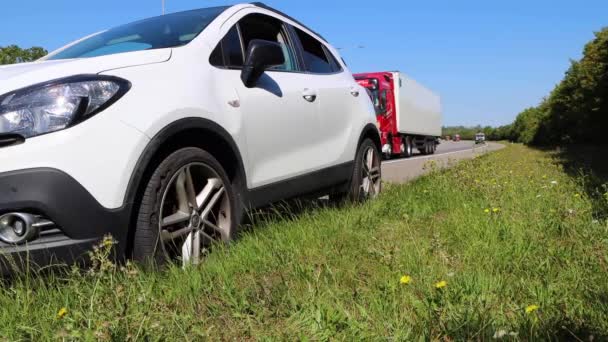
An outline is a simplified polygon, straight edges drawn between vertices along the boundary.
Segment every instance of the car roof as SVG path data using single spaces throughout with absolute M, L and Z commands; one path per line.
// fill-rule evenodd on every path
M 274 8 L 269 6 L 262 2 L 253 2 L 250 4 L 260 8 L 265 9 L 279 15 L 284 17 L 305 28 L 317 36 L 322 40 L 327 43 L 329 42 L 321 35 L 317 32 L 311 29 L 296 19 Z

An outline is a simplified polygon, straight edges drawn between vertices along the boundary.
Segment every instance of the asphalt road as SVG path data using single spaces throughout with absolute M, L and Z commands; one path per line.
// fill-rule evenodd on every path
M 476 145 L 471 141 L 463 141 L 459 142 L 447 141 L 443 141 L 438 147 L 436 153 L 428 156 L 417 154 L 410 158 L 398 158 L 384 161 L 382 166 L 383 180 L 396 183 L 403 183 L 430 172 L 430 168 L 428 167 L 429 161 L 434 161 L 436 166 L 440 168 L 445 168 L 453 166 L 459 161 L 465 159 L 470 159 L 476 156 L 503 148 L 503 145 L 491 142 L 483 145 Z

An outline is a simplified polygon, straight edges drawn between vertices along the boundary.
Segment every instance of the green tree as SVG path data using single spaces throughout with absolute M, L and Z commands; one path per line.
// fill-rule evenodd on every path
M 0 65 L 20 63 L 33 61 L 45 56 L 48 52 L 44 49 L 40 47 L 34 47 L 27 49 L 23 49 L 15 45 L 10 45 L 4 47 L 0 46 Z
M 529 108 L 520 113 L 511 128 L 511 139 L 528 144 L 545 145 L 553 145 L 567 143 L 597 143 L 606 144 L 603 134 L 608 126 L 608 27 L 600 31 L 595 33 L 595 38 L 584 47 L 583 56 L 580 61 L 572 61 L 562 80 L 538 107 Z

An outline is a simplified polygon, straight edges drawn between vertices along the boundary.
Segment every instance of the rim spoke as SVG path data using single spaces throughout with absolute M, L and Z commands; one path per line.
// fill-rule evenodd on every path
M 362 189 L 365 194 L 369 193 L 369 183 L 370 185 L 369 177 L 368 179 L 367 177 L 363 179 L 362 185 Z
M 367 166 L 367 170 L 371 170 L 373 166 L 374 157 L 374 153 L 373 149 L 369 148 L 367 152 L 366 161 Z
M 221 235 L 223 240 L 225 237 L 225 235 L 223 229 L 206 219 L 204 221 L 203 219 L 204 227 L 208 227 L 212 229 L 217 233 Z
M 180 211 L 177 212 L 167 217 L 163 218 L 161 227 L 165 227 L 174 225 L 180 223 L 186 222 L 190 220 L 190 215 L 187 213 Z
M 192 228 L 190 227 L 187 227 L 171 232 L 167 230 L 162 230 L 161 233 L 161 239 L 164 243 L 165 242 L 171 241 L 183 236 L 192 232 Z
M 201 219 L 206 220 L 209 214 L 213 208 L 217 203 L 224 193 L 225 189 L 222 186 L 215 194 L 208 203 L 205 207 L 203 211 L 201 213 Z
M 221 180 L 217 178 L 211 178 L 213 179 L 209 179 L 206 185 L 203 189 L 196 197 L 196 205 L 197 209 L 201 210 L 207 201 L 207 200 L 211 194 L 214 190 L 219 188 L 223 185 L 222 184 Z
M 192 231 L 185 240 L 185 242 L 182 247 L 182 261 L 184 267 L 192 264 L 196 264 L 200 261 L 201 243 L 201 237 L 199 231 Z
M 372 178 L 370 176 L 370 194 L 371 196 L 375 196 L 377 192 L 376 189 L 376 185 Z
M 191 171 L 191 166 L 187 166 L 185 170 L 186 176 L 186 183 L 185 183 L 188 201 L 188 202 L 192 207 L 196 207 L 197 202 L 196 199 L 196 194 L 194 186 L 194 183 Z
M 179 211 L 184 212 L 189 212 L 190 208 L 188 202 L 188 197 L 186 187 L 186 180 L 187 176 L 184 168 L 179 174 L 175 182 L 176 199 L 179 207 Z

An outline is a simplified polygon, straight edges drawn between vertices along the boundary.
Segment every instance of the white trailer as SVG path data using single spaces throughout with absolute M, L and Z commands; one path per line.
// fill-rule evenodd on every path
M 395 101 L 396 109 L 397 129 L 399 133 L 409 135 L 436 137 L 440 137 L 442 130 L 442 109 L 440 97 L 411 78 L 400 72 L 393 72 L 393 78 L 395 81 Z

